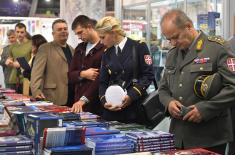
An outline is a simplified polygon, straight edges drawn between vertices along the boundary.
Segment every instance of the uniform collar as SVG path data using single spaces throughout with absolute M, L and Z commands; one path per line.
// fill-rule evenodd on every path
M 193 46 L 194 47 L 197 42 L 197 41 L 201 36 L 202 32 L 200 30 L 199 33 L 197 37 L 195 37 L 195 38 L 191 44 L 189 48 L 189 51 L 192 50 Z
M 127 41 L 127 37 L 124 37 L 124 38 L 119 44 L 115 46 L 117 48 L 118 45 L 119 47 L 122 51 Z

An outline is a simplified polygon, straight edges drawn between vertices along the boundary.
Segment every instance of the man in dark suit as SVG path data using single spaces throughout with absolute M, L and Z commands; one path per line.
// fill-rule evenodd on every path
M 221 154 L 225 154 L 226 143 L 232 140 L 233 137 L 230 110 L 230 108 L 235 102 L 235 54 L 225 48 L 225 42 L 222 38 L 207 36 L 202 31 L 198 31 L 193 27 L 193 23 L 185 13 L 179 10 L 171 10 L 162 17 L 161 24 L 162 33 L 170 43 L 174 46 L 168 53 L 163 77 L 160 82 L 159 93 L 161 103 L 165 104 L 166 111 L 171 117 L 170 132 L 175 135 L 175 146 L 180 149 L 188 149 L 201 147 Z M 223 79 L 219 82 L 222 87 L 219 92 L 210 98 L 201 97 L 196 93 L 194 84 L 201 75 L 212 75 L 216 73 Z M 205 91 L 209 86 L 204 84 L 200 92 L 204 96 L 206 95 Z
M 102 108 L 99 102 L 98 94 L 99 78 L 99 70 L 101 63 L 101 58 L 105 48 L 103 44 L 100 43 L 100 39 L 97 33 L 94 29 L 96 21 L 84 15 L 78 15 L 74 20 L 72 24 L 72 28 L 75 33 L 83 42 L 78 45 L 75 50 L 75 54 L 72 60 L 70 68 L 68 73 L 70 82 L 75 85 L 75 102 L 72 106 L 72 111 L 77 112 L 88 111 L 96 114 L 101 115 L 102 111 Z

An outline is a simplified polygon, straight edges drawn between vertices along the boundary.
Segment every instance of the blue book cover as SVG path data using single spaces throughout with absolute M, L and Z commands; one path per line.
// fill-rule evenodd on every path
M 17 135 L 19 136 L 14 136 L 0 137 L 0 147 L 11 146 L 17 146 L 28 145 L 32 145 L 33 141 L 32 143 L 32 140 L 22 135 Z
M 33 155 L 32 151 L 17 151 L 15 152 L 1 152 L 0 155 Z
M 0 153 L 5 152 L 12 152 L 23 151 L 27 151 L 32 150 L 32 145 L 27 145 L 23 146 L 12 146 L 0 147 Z
M 167 133 L 168 132 L 159 131 L 155 130 L 157 131 L 137 131 L 127 132 L 126 135 L 132 139 L 136 140 L 137 141 L 143 141 L 147 140 L 145 141 L 152 140 L 166 140 L 173 139 L 173 134 Z
M 77 126 L 90 127 L 107 127 L 110 125 L 106 122 L 91 121 L 65 121 L 64 123 L 63 121 L 63 126 L 66 127 L 73 127 Z
M 63 118 L 63 121 L 71 121 L 80 120 L 80 114 L 70 112 L 66 112 L 58 113 L 58 112 L 53 114 L 57 115 L 58 115 L 58 116 Z
M 32 139 L 33 139 L 34 148 L 35 152 L 34 153 L 35 155 L 39 155 L 41 154 L 40 151 L 41 146 L 40 145 L 40 137 L 44 136 L 43 135 L 43 132 L 45 128 L 59 127 L 62 126 L 62 118 L 58 116 L 48 113 L 43 113 L 39 114 L 31 114 L 27 116 L 27 121 L 26 126 L 27 128 L 26 135 Z
M 45 148 L 44 151 L 44 155 L 64 155 L 68 154 L 70 155 L 75 154 L 90 155 L 92 154 L 92 148 L 90 148 L 85 145 L 77 145 L 75 146 L 67 146 L 59 147 Z
M 85 128 L 83 127 L 74 127 L 72 128 L 50 128 L 44 129 L 43 138 L 43 148 L 46 147 L 57 147 L 62 146 L 75 145 L 84 144 L 85 142 Z
M 110 130 L 112 129 L 109 129 L 101 127 L 89 127 L 91 128 L 86 128 L 86 134 L 84 135 L 89 136 L 99 135 L 110 134 L 116 134 L 120 133 L 120 130 L 114 129 Z

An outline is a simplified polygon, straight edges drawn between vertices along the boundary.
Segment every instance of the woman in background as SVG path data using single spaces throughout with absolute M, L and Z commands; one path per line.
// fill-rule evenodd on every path
M 31 58 L 28 63 L 30 67 L 29 69 L 25 70 L 23 70 L 24 81 L 23 82 L 23 94 L 26 95 L 30 95 L 29 84 L 31 76 L 31 71 L 33 66 L 34 58 L 38 50 L 38 49 L 42 44 L 47 43 L 47 41 L 42 35 L 38 34 L 37 35 L 33 35 L 31 38 L 32 42 L 32 47 Z
M 31 58 L 28 63 L 29 63 L 30 69 L 28 70 L 24 70 L 23 73 L 24 77 L 30 80 L 31 70 L 32 70 L 34 58 L 36 54 L 38 49 L 40 46 L 41 45 L 47 42 L 47 41 L 42 35 L 38 34 L 33 36 L 32 37 L 32 49 Z

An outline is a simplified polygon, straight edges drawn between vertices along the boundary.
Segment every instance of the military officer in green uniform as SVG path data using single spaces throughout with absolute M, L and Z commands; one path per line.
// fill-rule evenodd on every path
M 162 17 L 161 22 L 162 33 L 165 37 L 174 46 L 168 53 L 162 80 L 160 82 L 159 93 L 161 102 L 165 105 L 166 111 L 171 117 L 170 133 L 175 134 L 175 144 L 177 148 L 183 149 L 198 148 L 198 147 L 207 149 L 219 153 L 224 154 L 227 142 L 231 141 L 233 137 L 230 112 L 229 108 L 235 103 L 235 55 L 230 51 L 225 48 L 225 42 L 222 38 L 216 37 L 209 37 L 201 31 L 197 31 L 193 26 L 193 24 L 189 17 L 182 11 L 173 9 L 169 11 Z M 211 95 L 208 98 L 207 91 L 217 92 Z M 214 84 L 218 85 L 219 90 L 214 87 L 211 91 L 209 87 L 214 86 Z M 217 77 L 219 77 L 219 80 L 212 80 Z M 203 84 L 202 86 L 198 85 L 198 82 Z M 211 80 L 207 80 L 209 77 Z

